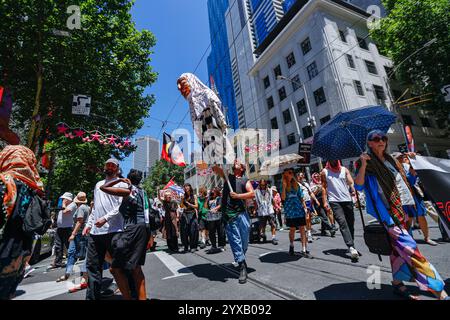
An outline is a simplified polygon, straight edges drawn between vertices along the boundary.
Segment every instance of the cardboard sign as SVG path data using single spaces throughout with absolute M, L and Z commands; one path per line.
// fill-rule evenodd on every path
M 91 102 L 91 98 L 90 96 L 82 95 L 74 95 L 73 97 L 72 110 L 72 114 L 77 115 L 84 115 L 89 116 L 90 114 Z

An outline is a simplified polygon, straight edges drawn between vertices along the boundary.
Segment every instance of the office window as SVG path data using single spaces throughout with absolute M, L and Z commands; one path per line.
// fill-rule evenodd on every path
M 266 76 L 263 81 L 264 85 L 264 87 L 266 90 L 269 86 L 270 88 L 270 81 L 269 76 Z
M 377 71 L 375 63 L 371 61 L 364 60 L 367 68 L 368 72 L 376 75 L 378 74 L 378 71 Z
M 326 102 L 326 97 L 323 89 L 322 87 L 315 91 L 314 92 L 314 97 L 317 107 L 325 102 Z
M 355 65 L 354 60 L 352 55 L 348 54 L 346 54 L 347 62 L 348 66 L 351 68 L 355 68 Z
M 388 78 L 391 79 L 396 80 L 395 73 L 392 73 L 394 69 L 392 67 L 384 66 L 385 71 Z
M 292 88 L 294 92 L 300 88 L 301 86 L 300 79 L 299 75 L 297 75 L 291 79 L 292 81 Z
M 275 118 L 272 118 L 271 121 L 271 128 L 274 129 L 278 129 L 278 127 L 279 129 L 278 124 L 276 116 Z
M 366 40 L 363 38 L 357 37 L 357 40 L 360 48 L 367 50 L 369 50 Z
M 311 44 L 309 37 L 307 38 L 301 43 L 301 47 L 302 49 L 303 55 L 305 55 L 312 49 Z
M 277 79 L 277 77 L 282 75 L 281 68 L 279 64 L 274 70 L 275 79 L 276 77 Z
M 407 115 L 402 115 L 403 123 L 406 125 L 411 125 L 409 126 L 415 125 L 415 122 L 413 118 L 411 117 L 413 116 Z
M 340 30 L 339 29 L 339 33 L 341 41 L 345 42 L 346 44 L 347 42 L 346 37 L 344 31 Z
M 421 122 L 423 127 L 427 127 L 431 128 L 433 127 L 431 122 L 430 119 L 424 117 L 420 117 Z
M 288 144 L 289 146 L 295 144 L 296 142 L 296 140 L 295 133 L 292 133 L 287 136 Z
M 310 64 L 307 68 L 308 76 L 309 76 L 309 80 L 313 79 L 314 77 L 318 75 L 318 71 L 316 62 L 314 60 L 314 62 Z
M 286 63 L 287 61 L 288 68 L 291 68 L 294 64 L 295 66 L 296 62 L 295 57 L 293 52 L 291 52 L 286 58 Z
M 329 121 L 331 120 L 331 116 L 329 115 L 320 119 L 320 124 L 323 125 Z
M 307 127 L 303 127 L 302 130 L 303 134 L 303 138 L 306 139 L 313 136 L 312 128 L 309 126 L 305 126 Z
M 280 101 L 282 101 L 287 97 L 285 88 L 284 86 L 278 90 L 279 96 Z
M 305 99 L 303 99 L 297 102 L 297 106 L 298 112 L 300 116 L 307 113 L 307 109 L 305 101 Z
M 386 98 L 385 93 L 383 87 L 375 85 L 373 85 L 375 93 L 376 98 L 381 100 L 385 100 Z
M 283 114 L 284 124 L 287 124 L 291 122 L 292 121 L 291 116 L 290 110 L 288 109 L 284 111 L 283 110 Z
M 355 80 L 353 81 L 355 88 L 355 92 L 356 90 L 357 95 L 362 96 L 366 95 L 364 94 L 364 90 L 363 90 L 361 82 L 357 80 Z
M 272 109 L 274 106 L 274 100 L 272 96 L 271 95 L 268 99 L 267 97 L 267 103 L 268 109 Z

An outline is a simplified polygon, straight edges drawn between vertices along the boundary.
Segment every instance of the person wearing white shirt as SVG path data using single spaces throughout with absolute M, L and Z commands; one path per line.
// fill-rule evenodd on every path
M 122 202 L 122 197 L 107 194 L 99 189 L 106 183 L 118 179 L 119 167 L 119 162 L 115 159 L 111 158 L 105 162 L 104 172 L 107 178 L 97 183 L 94 190 L 94 207 L 83 232 L 83 235 L 88 235 L 87 258 L 88 286 L 86 296 L 86 300 L 99 300 L 101 297 L 101 285 L 103 268 L 106 252 L 112 253 L 111 244 L 113 236 L 119 232 L 123 232 L 123 217 L 119 212 L 119 208 Z M 118 188 L 129 188 L 126 183 L 121 182 L 115 185 Z

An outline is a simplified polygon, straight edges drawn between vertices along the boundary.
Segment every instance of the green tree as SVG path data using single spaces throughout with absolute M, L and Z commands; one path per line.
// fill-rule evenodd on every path
M 119 158 L 129 155 L 130 151 L 117 150 L 97 144 L 85 145 L 64 139 L 57 139 L 56 126 L 57 122 L 65 122 L 71 126 L 115 134 L 122 137 L 132 137 L 141 126 L 154 101 L 154 96 L 146 94 L 143 90 L 156 81 L 157 74 L 150 67 L 152 48 L 156 42 L 154 35 L 148 30 L 138 31 L 132 21 L 130 11 L 134 2 L 130 0 L 111 0 L 105 1 L 85 0 L 1 0 L 0 21 L 1 38 L 0 55 L 0 84 L 12 89 L 15 106 L 13 116 L 13 124 L 29 133 L 27 143 L 40 157 L 45 138 L 55 139 L 51 148 L 54 154 L 55 171 L 49 174 L 53 179 L 47 179 L 50 188 L 56 192 L 64 192 L 67 187 L 64 176 L 77 177 L 85 170 L 92 156 L 96 156 L 96 165 L 101 167 L 104 161 L 112 154 Z M 72 115 L 72 94 L 86 94 L 92 97 L 91 117 Z M 78 5 L 81 10 L 81 29 L 69 30 L 67 26 L 68 15 L 67 8 L 72 5 Z M 98 176 L 88 174 L 83 188 L 92 189 Z M 68 31 L 70 36 L 56 36 L 54 30 Z
M 449 104 L 445 102 L 440 89 L 445 85 L 450 84 L 450 28 L 450 2 L 446 0 L 384 0 L 383 3 L 388 13 L 387 17 L 382 19 L 380 27 L 372 30 L 371 35 L 378 45 L 381 52 L 391 58 L 398 67 L 396 75 L 399 80 L 412 86 L 413 92 L 420 94 L 433 93 L 433 101 L 426 108 L 433 112 L 440 120 L 445 122 L 448 129 Z M 429 47 L 422 50 L 408 60 L 403 60 L 434 38 L 438 40 Z
M 148 177 L 143 184 L 144 188 L 151 197 L 156 197 L 158 188 L 160 191 L 173 177 L 176 184 L 181 185 L 184 183 L 184 168 L 171 164 L 164 160 L 159 160 L 153 167 Z

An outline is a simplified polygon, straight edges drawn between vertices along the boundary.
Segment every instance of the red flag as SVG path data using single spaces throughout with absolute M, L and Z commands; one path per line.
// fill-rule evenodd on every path
M 0 104 L 1 104 L 3 96 L 4 89 L 1 85 L 0 87 Z
M 164 132 L 163 135 L 163 144 L 162 149 L 161 158 L 172 164 L 183 167 L 186 166 L 184 159 L 184 156 L 180 148 L 176 142 L 172 141 L 172 137 L 168 134 Z

